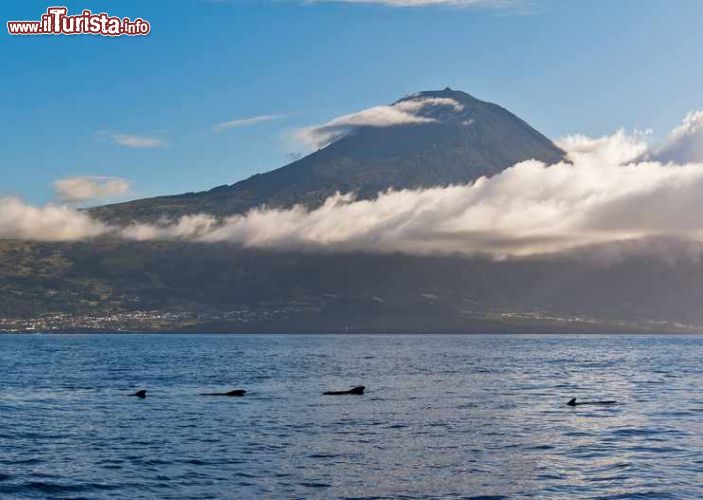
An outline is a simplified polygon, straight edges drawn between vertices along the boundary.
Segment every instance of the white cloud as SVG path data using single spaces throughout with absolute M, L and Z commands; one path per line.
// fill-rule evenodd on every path
M 421 7 L 442 6 L 463 8 L 464 7 L 484 7 L 497 8 L 524 7 L 532 0 L 299 0 L 305 4 L 328 3 L 345 3 L 368 4 L 375 4 L 393 7 Z M 233 3 L 235 0 L 200 0 L 205 3 L 222 4 Z
M 645 156 L 649 149 L 645 139 L 648 133 L 637 132 L 633 135 L 627 134 L 621 129 L 611 135 L 598 138 L 592 138 L 582 135 L 572 135 L 564 137 L 556 141 L 557 146 L 567 152 L 570 160 L 577 163 L 585 161 L 615 164 L 620 165 L 633 162 Z
M 676 166 L 647 163 L 628 165 L 571 164 L 565 163 L 549 166 L 531 160 L 520 164 L 490 179 L 484 177 L 472 185 L 384 193 L 374 200 L 354 201 L 349 195 L 332 197 L 321 207 L 311 211 L 298 207 L 287 210 L 255 210 L 243 216 L 230 217 L 195 239 L 208 242 L 227 241 L 248 247 L 386 252 L 403 252 L 415 254 L 486 253 L 497 256 L 524 255 L 564 251 L 581 246 L 669 235 L 700 240 L 703 235 L 703 221 L 698 215 L 703 207 L 703 165 Z M 172 237 L 183 232 L 183 219 Z
M 81 176 L 61 179 L 54 182 L 54 190 L 59 201 L 66 203 L 78 203 L 82 202 L 113 198 L 127 193 L 130 188 L 130 184 L 128 180 L 121 178 L 113 177 L 91 176 Z
M 521 6 L 525 0 L 309 0 L 309 3 L 336 2 L 341 3 L 378 4 L 394 7 L 417 7 L 440 6 L 463 7 L 485 6 L 492 7 L 500 7 Z
M 112 138 L 114 142 L 122 146 L 132 148 L 146 149 L 153 148 L 160 148 L 165 147 L 166 143 L 161 139 L 151 137 L 127 134 L 112 134 Z
M 16 198 L 10 197 L 0 198 L 0 237 L 4 239 L 14 239 L 52 241 L 74 241 L 99 236 L 109 231 L 107 226 L 93 219 L 85 213 L 69 207 L 52 205 L 40 207 L 29 205 Z
M 278 114 L 271 114 L 269 115 L 262 115 L 251 117 L 231 120 L 217 124 L 213 128 L 213 132 L 221 132 L 227 129 L 234 128 L 241 128 L 250 126 L 265 122 L 271 121 L 284 118 L 286 115 Z
M 459 111 L 464 107 L 456 101 L 449 98 L 424 98 L 419 97 L 401 101 L 391 105 L 376 106 L 354 113 L 338 117 L 323 124 L 297 129 L 293 134 L 295 139 L 307 146 L 313 148 L 321 148 L 361 127 L 385 127 L 432 122 L 436 120 L 428 116 L 423 116 L 422 112 L 425 108 L 438 106 L 451 107 Z
M 204 214 L 197 214 L 183 216 L 175 223 L 165 220 L 158 224 L 143 224 L 133 223 L 122 229 L 120 233 L 124 238 L 140 241 L 163 239 L 197 239 L 206 236 L 218 227 L 218 222 L 216 218 L 210 215 Z
M 703 110 L 699 110 L 688 114 L 685 118 L 683 124 L 672 131 L 668 136 L 662 147 L 657 150 L 652 154 L 652 158 L 664 162 L 670 161 L 679 163 L 683 162 L 700 161 L 703 157 Z

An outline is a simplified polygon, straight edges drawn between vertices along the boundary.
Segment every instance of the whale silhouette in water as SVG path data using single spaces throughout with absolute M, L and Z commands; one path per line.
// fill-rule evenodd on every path
M 135 397 L 142 399 L 145 399 L 147 395 L 147 391 L 143 389 L 141 390 L 139 390 L 132 394 L 129 395 Z
M 572 398 L 567 404 L 569 406 L 576 407 L 574 406 L 589 405 L 613 405 L 617 403 L 617 402 L 613 400 L 599 401 L 592 401 L 578 402 L 577 403 L 576 398 Z
M 216 393 L 203 393 L 200 395 L 209 396 L 215 396 L 236 397 L 240 397 L 244 396 L 247 392 L 246 390 L 240 389 L 236 389 L 228 392 Z
M 351 389 L 343 391 L 328 391 L 323 393 L 323 395 L 364 395 L 365 386 L 357 386 Z

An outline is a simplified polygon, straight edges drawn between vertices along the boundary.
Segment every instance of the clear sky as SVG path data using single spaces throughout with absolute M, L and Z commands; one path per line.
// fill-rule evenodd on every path
M 400 7 L 369 3 L 280 0 L 81 1 L 47 2 L 4 0 L 1 7 L 4 34 L 0 35 L 2 120 L 0 124 L 0 194 L 16 194 L 29 201 L 43 203 L 53 199 L 53 180 L 86 175 L 123 177 L 133 182 L 131 197 L 196 191 L 227 183 L 289 163 L 290 154 L 304 150 L 289 138 L 294 128 L 318 123 L 374 105 L 389 103 L 411 92 L 448 86 L 503 105 L 552 138 L 571 133 L 606 134 L 619 127 L 649 129 L 662 135 L 678 124 L 689 110 L 703 109 L 703 66 L 701 62 L 703 2 L 699 0 L 523 0 L 518 4 L 487 0 L 471 7 L 432 6 Z M 145 37 L 54 36 L 12 37 L 6 33 L 5 21 L 17 19 L 36 20 L 52 4 L 66 5 L 73 15 L 84 9 L 150 21 L 153 32 Z M 274 115 L 261 121 L 213 130 L 217 124 L 264 115 Z

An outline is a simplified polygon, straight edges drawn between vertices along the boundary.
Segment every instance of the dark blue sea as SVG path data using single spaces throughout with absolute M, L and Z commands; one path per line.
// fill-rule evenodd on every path
M 0 335 L 0 498 L 200 498 L 573 498 L 703 498 L 703 336 L 240 336 L 186 335 Z M 569 407 L 564 404 L 572 397 L 617 400 L 620 404 L 609 407 Z M 368 386 L 365 396 L 321 396 L 323 390 L 347 388 L 354 385 Z M 245 398 L 200 397 L 201 392 L 236 389 L 249 390 Z M 127 395 L 140 387 L 150 391 L 144 401 Z

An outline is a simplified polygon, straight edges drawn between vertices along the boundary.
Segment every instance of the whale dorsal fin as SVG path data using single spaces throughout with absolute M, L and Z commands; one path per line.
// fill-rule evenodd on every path
M 572 398 L 567 404 L 567 405 L 572 406 L 576 406 L 576 398 Z

